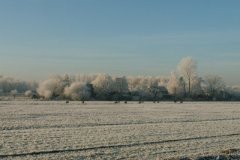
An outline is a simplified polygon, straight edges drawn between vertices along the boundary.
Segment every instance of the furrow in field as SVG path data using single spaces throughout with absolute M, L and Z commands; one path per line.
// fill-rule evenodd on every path
M 62 153 L 73 152 L 85 151 L 101 149 L 121 148 L 128 147 L 133 147 L 146 145 L 150 145 L 166 143 L 181 142 L 196 140 L 210 139 L 217 138 L 231 137 L 236 136 L 240 136 L 240 133 L 236 133 L 232 134 L 221 135 L 211 136 L 195 137 L 179 139 L 166 140 L 149 142 L 136 143 L 126 144 L 110 145 L 93 147 L 85 148 L 66 149 L 60 150 L 52 150 L 46 151 L 30 152 L 26 153 L 10 154 L 0 155 L 0 158 L 16 157 L 32 155 L 50 154 Z
M 39 125 L 23 127 L 20 126 L 16 127 L 6 127 L 0 128 L 0 131 L 5 131 L 23 130 L 37 129 L 58 128 L 77 128 L 82 127 L 80 128 L 87 127 L 96 127 L 113 126 L 118 126 L 143 125 L 154 124 L 158 124 L 165 123 L 163 124 L 180 123 L 195 123 L 208 122 L 212 122 L 229 121 L 236 121 L 240 120 L 240 118 L 232 118 L 230 119 L 215 119 L 197 120 L 193 120 L 175 121 L 169 121 L 151 122 L 142 122 L 124 123 L 107 123 L 103 124 L 99 123 L 80 124 L 76 124 L 74 125 L 70 124 L 58 125 L 52 125 L 54 126 L 48 125 Z

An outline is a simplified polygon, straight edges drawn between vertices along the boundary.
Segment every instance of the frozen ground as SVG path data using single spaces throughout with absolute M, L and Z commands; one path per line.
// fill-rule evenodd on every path
M 182 157 L 193 157 L 211 155 L 230 154 L 234 154 L 236 159 L 240 159 L 240 118 L 240 103 L 210 102 L 195 102 L 191 103 L 175 104 L 171 102 L 164 102 L 157 104 L 151 103 L 137 104 L 135 101 L 128 104 L 114 104 L 111 102 L 87 102 L 87 104 L 82 104 L 79 102 L 71 102 L 68 104 L 62 101 L 55 102 L 49 101 L 45 102 L 41 101 L 0 101 L 0 159 L 53 159 L 57 160 L 74 159 L 78 160 L 85 159 L 167 159 Z

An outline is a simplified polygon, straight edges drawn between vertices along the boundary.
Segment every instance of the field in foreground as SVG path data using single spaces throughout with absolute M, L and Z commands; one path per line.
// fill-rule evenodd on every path
M 0 159 L 57 159 L 55 160 L 75 159 L 79 160 L 84 159 L 166 159 L 184 157 L 194 157 L 210 155 L 230 154 L 235 154 L 236 159 L 240 158 L 240 117 L 240 103 L 221 103 L 197 102 L 178 104 L 164 102 L 157 104 L 151 103 L 137 104 L 135 101 L 128 104 L 114 104 L 111 102 L 87 102 L 87 104 L 82 104 L 79 102 L 71 102 L 68 104 L 62 101 L 55 102 L 49 101 L 0 101 Z

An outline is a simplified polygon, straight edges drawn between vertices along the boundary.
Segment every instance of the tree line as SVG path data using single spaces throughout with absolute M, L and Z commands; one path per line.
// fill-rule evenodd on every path
M 24 95 L 28 97 L 50 100 L 110 100 L 118 101 L 125 100 L 123 101 L 135 100 L 144 101 L 149 100 L 153 101 L 170 100 L 240 100 L 240 87 L 231 87 L 227 86 L 221 77 L 217 75 L 208 75 L 203 78 L 198 76 L 197 69 L 197 62 L 190 57 L 185 57 L 179 63 L 176 70 L 172 72 L 169 77 L 145 77 L 141 76 L 137 77 L 116 77 L 106 74 L 70 76 L 66 74 L 62 76 L 58 75 L 51 76 L 46 80 L 39 82 L 32 82 L 22 81 L 11 78 L 0 76 L 0 95 L 11 95 L 15 97 L 17 95 Z

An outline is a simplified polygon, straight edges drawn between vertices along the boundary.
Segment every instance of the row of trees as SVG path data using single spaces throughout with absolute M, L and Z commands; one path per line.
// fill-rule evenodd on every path
M 199 77 L 197 73 L 197 63 L 191 57 L 187 57 L 182 59 L 178 66 L 178 67 L 177 71 L 171 73 L 168 84 L 168 89 L 169 93 L 176 96 L 177 97 L 184 98 L 189 97 L 187 98 L 202 97 L 206 97 L 215 99 L 217 98 L 222 99 L 226 99 L 226 94 L 229 92 L 227 91 L 231 88 L 227 88 L 224 82 L 220 76 L 214 75 L 208 75 L 204 78 Z
M 40 83 L 37 89 L 37 93 L 42 97 L 46 99 L 57 99 L 86 100 L 91 99 L 102 100 L 119 100 L 144 99 L 154 99 L 161 98 L 163 91 L 160 90 L 166 87 L 161 87 L 161 83 L 167 80 L 161 78 L 153 77 L 113 77 L 109 75 L 105 74 L 101 74 L 97 75 L 92 75 L 75 76 L 69 77 L 68 75 L 60 76 L 53 76 L 47 80 Z M 167 94 L 167 90 L 165 88 L 165 94 Z
M 214 75 L 209 75 L 203 78 L 198 76 L 197 71 L 197 63 L 190 57 L 186 57 L 181 60 L 176 70 L 168 78 L 158 77 L 113 77 L 107 74 L 91 75 L 84 75 L 72 76 L 66 75 L 62 76 L 56 75 L 50 77 L 46 80 L 38 83 L 34 82 L 26 82 L 0 76 L 0 94 L 11 94 L 13 95 L 25 93 L 26 96 L 36 98 L 50 99 L 88 100 L 152 100 L 154 101 L 176 99 L 176 98 L 183 99 L 208 100 L 216 99 L 221 100 L 240 99 L 240 88 L 227 87 L 221 77 Z
M 14 79 L 15 78 L 5 77 L 0 75 L 0 95 L 11 94 L 15 95 L 19 93 L 23 94 L 25 92 L 28 90 L 32 90 L 34 91 L 38 87 L 38 83 L 36 82 L 30 82 L 18 80 Z

